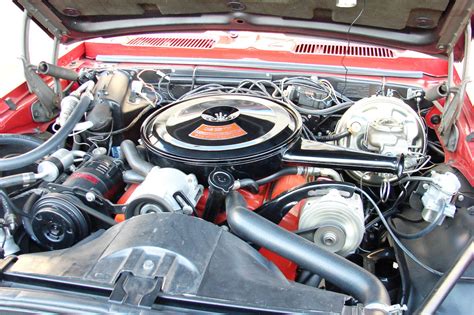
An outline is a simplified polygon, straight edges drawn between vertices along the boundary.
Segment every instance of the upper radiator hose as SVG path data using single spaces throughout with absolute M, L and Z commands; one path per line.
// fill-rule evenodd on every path
M 144 177 L 146 177 L 151 170 L 155 166 L 141 158 L 134 143 L 130 140 L 123 140 L 120 146 L 122 153 L 132 170 L 133 170 L 138 174 Z
M 226 205 L 227 221 L 232 231 L 245 240 L 250 241 L 293 261 L 303 268 L 321 276 L 345 291 L 351 294 L 365 305 L 367 314 L 385 314 L 387 309 L 390 305 L 390 298 L 384 285 L 372 274 L 344 258 L 318 247 L 313 243 L 299 236 L 284 229 L 247 209 L 245 199 L 236 191 L 231 191 L 226 198 Z

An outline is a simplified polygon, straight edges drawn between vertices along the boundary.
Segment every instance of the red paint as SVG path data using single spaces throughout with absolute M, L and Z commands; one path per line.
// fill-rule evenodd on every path
M 459 140 L 455 152 L 450 152 L 445 149 L 445 163 L 461 171 L 461 172 L 473 187 L 474 185 L 474 142 L 468 142 L 467 137 L 474 132 L 474 107 L 466 96 L 457 124 L 459 132 Z
M 117 204 L 125 204 L 129 201 L 128 200 L 132 194 L 139 185 L 137 184 L 131 184 L 125 192 L 120 198 L 117 202 Z M 125 215 L 123 214 L 117 214 L 115 217 L 115 221 L 117 222 L 121 222 L 125 220 Z
M 247 206 L 250 210 L 254 210 L 261 206 L 265 201 L 265 197 L 267 193 L 268 185 L 262 186 L 257 194 L 253 194 L 246 190 L 241 189 L 239 192 L 244 198 L 247 204 Z M 207 200 L 208 196 L 208 189 L 206 188 L 203 193 L 203 195 L 198 202 L 196 206 L 196 210 L 199 216 L 202 217 Z M 216 218 L 215 223 L 220 225 L 226 221 L 225 209 L 221 209 L 221 211 Z
M 119 55 L 161 57 L 169 57 L 200 58 L 214 58 L 236 60 L 246 58 L 278 62 L 286 62 L 310 64 L 319 64 L 341 66 L 342 56 L 298 54 L 288 50 L 264 50 L 255 48 L 250 42 L 238 46 L 234 43 L 227 46 L 221 42 L 213 48 L 209 49 L 176 48 L 158 47 L 138 47 L 122 45 L 127 41 L 125 39 L 123 43 L 93 42 L 85 42 L 85 56 L 90 59 L 94 59 L 99 55 Z M 447 61 L 443 59 L 437 59 L 426 56 L 417 58 L 408 57 L 386 58 L 347 56 L 344 59 L 344 64 L 353 67 L 368 67 L 380 69 L 387 69 L 413 71 L 422 71 L 428 73 L 432 76 L 447 76 Z
M 266 249 L 260 249 L 260 253 L 276 265 L 288 279 L 293 280 L 296 278 L 297 264 Z M 290 190 L 307 183 L 307 178 L 299 175 L 292 175 L 288 176 L 284 176 L 274 183 L 270 199 L 274 199 L 279 195 Z M 301 207 L 301 203 L 296 204 L 282 220 L 279 225 L 284 228 L 290 231 L 294 231 L 298 229 L 299 213 Z
M 75 172 L 71 174 L 70 178 L 78 178 L 83 179 L 95 185 L 99 182 L 99 179 L 91 174 L 78 172 Z
M 28 88 L 26 83 L 23 83 L 0 99 L 0 133 L 33 134 L 41 133 L 47 130 L 47 129 L 51 122 L 43 123 L 34 122 L 31 113 L 31 106 L 37 99 L 35 95 L 29 93 Z M 65 66 L 71 69 L 77 70 L 82 63 L 80 60 L 84 55 L 84 43 L 81 43 L 58 60 L 58 64 L 61 66 Z M 16 106 L 16 109 L 11 110 L 4 100 L 10 99 Z M 53 80 L 49 77 L 45 77 L 45 81 L 51 86 L 53 85 Z M 62 80 L 61 83 L 64 89 L 67 86 L 68 82 Z

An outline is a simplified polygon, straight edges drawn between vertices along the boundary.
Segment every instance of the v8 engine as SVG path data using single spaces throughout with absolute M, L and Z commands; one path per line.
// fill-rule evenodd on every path
M 40 257 L 50 257 L 54 271 L 92 287 L 123 286 L 112 291 L 111 301 L 131 283 L 139 287 L 151 279 L 163 278 L 160 294 L 206 297 L 212 303 L 240 303 L 242 291 L 247 283 L 253 296 L 250 307 L 258 311 L 261 300 L 285 313 L 283 302 L 304 313 L 332 299 L 337 302 L 323 309 L 329 313 L 359 313 L 361 304 L 364 314 L 392 314 L 391 309 L 401 314 L 408 297 L 408 281 L 417 289 L 424 285 L 407 275 L 407 264 L 416 264 L 429 277 L 433 276 L 433 257 L 416 258 L 427 252 L 420 244 L 425 237 L 438 241 L 454 229 L 452 243 L 467 236 L 464 228 L 455 228 L 466 219 L 470 198 L 464 177 L 453 168 L 440 164 L 440 147 L 428 129 L 425 117 L 432 105 L 420 87 L 396 84 L 351 80 L 352 85 L 378 91 L 372 95 L 346 96 L 340 87 L 344 80 L 337 77 L 292 76 L 288 73 L 272 73 L 269 79 L 240 79 L 228 70 L 213 84 L 189 84 L 166 69 L 125 67 L 84 69 L 77 88 L 62 100 L 61 111 L 51 130 L 55 134 L 43 142 L 34 142 L 35 150 L 43 152 L 40 157 L 14 168 L 20 171 L 2 175 L 0 182 L 3 217 L 4 254 L 23 254 L 11 272 L 25 271 L 41 279 Z M 234 278 L 235 283 L 219 291 L 206 286 Z M 270 296 L 262 296 L 276 287 L 283 289 Z M 139 286 L 131 276 L 147 278 Z M 17 141 L 32 144 L 26 137 Z M 149 293 L 158 288 L 144 287 Z M 82 258 L 77 249 L 87 254 Z

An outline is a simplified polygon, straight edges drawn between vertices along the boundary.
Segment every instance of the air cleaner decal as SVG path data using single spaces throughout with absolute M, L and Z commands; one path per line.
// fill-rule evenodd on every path
M 248 133 L 240 127 L 237 123 L 232 123 L 225 125 L 210 125 L 202 124 L 192 132 L 189 135 L 190 137 L 203 140 L 208 140 L 212 141 L 221 140 L 225 140 L 237 138 L 243 136 Z

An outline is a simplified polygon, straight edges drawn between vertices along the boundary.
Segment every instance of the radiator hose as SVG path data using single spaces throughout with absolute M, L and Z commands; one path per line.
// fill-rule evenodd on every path
M 136 147 L 134 143 L 130 140 L 125 140 L 121 142 L 120 148 L 122 153 L 132 170 L 136 172 L 139 175 L 146 177 L 151 170 L 154 166 L 154 165 L 146 161 L 140 156 Z
M 227 221 L 232 231 L 243 239 L 272 251 L 294 262 L 304 269 L 321 276 L 350 294 L 364 304 L 366 314 L 386 314 L 387 308 L 391 305 L 389 296 L 385 287 L 374 275 L 342 257 L 320 248 L 313 243 L 299 236 L 284 229 L 260 216 L 247 208 L 245 201 L 238 191 L 231 191 L 226 197 L 226 205 Z

